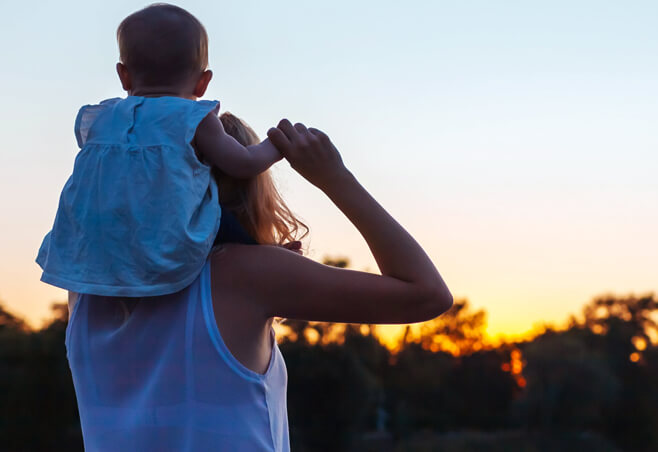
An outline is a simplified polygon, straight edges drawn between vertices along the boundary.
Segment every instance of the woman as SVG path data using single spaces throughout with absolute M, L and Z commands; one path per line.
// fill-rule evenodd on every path
M 338 152 L 325 133 L 283 120 L 267 135 L 297 172 L 325 193 L 362 233 L 383 275 L 324 266 L 289 250 L 299 250 L 296 234 L 303 228 L 278 196 L 268 175 L 249 181 L 235 181 L 225 189 L 222 201 L 243 226 L 220 230 L 220 245 L 214 250 L 197 280 L 181 292 L 160 297 L 127 299 L 94 296 L 70 294 L 71 318 L 67 329 L 66 344 L 80 412 L 86 450 L 158 450 L 289 451 L 286 399 L 287 373 L 275 340 L 271 322 L 276 317 L 321 321 L 360 323 L 409 323 L 431 319 L 446 311 L 452 304 L 452 296 L 430 259 L 412 237 L 369 195 L 344 165 Z M 256 136 L 233 118 L 223 117 L 227 131 L 240 140 L 251 140 Z M 223 187 L 227 187 L 226 176 L 219 175 Z M 275 245 L 291 241 L 287 249 Z

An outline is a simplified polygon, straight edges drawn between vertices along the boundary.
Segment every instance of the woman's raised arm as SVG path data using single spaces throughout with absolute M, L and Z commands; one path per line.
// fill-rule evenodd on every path
M 410 323 L 431 319 L 446 311 L 452 304 L 452 296 L 434 265 L 420 246 L 402 226 L 386 212 L 345 167 L 338 152 L 327 136 L 322 132 L 283 120 L 278 127 L 268 132 L 269 137 L 295 170 L 325 193 L 358 229 L 366 241 L 381 271 L 381 275 L 336 268 L 324 265 L 277 247 L 229 245 L 213 259 L 220 268 L 233 267 L 224 277 L 231 276 L 231 283 L 222 285 L 243 294 L 243 300 L 265 317 L 277 316 L 304 320 L 361 323 Z M 221 279 L 222 270 L 217 273 Z

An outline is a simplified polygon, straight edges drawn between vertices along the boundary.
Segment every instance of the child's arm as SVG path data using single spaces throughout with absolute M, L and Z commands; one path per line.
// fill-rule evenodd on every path
M 204 159 L 212 165 L 217 167 L 230 176 L 238 178 L 247 178 L 259 174 L 267 169 L 274 163 L 282 159 L 282 155 L 271 142 L 267 139 L 257 145 L 243 146 L 231 136 L 226 133 L 220 120 L 214 113 L 210 113 L 202 120 L 197 128 L 193 142 L 194 146 Z

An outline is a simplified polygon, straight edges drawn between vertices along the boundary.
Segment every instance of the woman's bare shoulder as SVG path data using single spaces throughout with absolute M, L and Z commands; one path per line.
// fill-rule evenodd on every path
M 270 267 L 276 264 L 282 264 L 283 257 L 291 252 L 279 247 L 263 245 L 249 245 L 233 243 L 225 244 L 213 251 L 211 258 L 211 265 L 213 282 L 228 282 L 233 287 L 238 288 L 258 280 L 262 277 L 267 277 L 263 272 L 264 268 Z
M 262 304 L 263 300 L 262 295 L 272 294 L 273 291 L 279 292 L 289 284 L 293 272 L 303 272 L 303 267 L 314 262 L 282 247 L 263 245 L 248 245 L 231 243 L 223 245 L 214 251 L 211 258 L 212 283 L 215 289 L 220 289 L 224 293 L 230 293 L 237 297 L 255 305 Z

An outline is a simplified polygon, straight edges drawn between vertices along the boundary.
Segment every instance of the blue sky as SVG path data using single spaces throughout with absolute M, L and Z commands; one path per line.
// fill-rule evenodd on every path
M 425 245 L 454 294 L 488 310 L 491 333 L 521 334 L 537 322 L 562 320 L 597 293 L 658 290 L 658 180 L 658 137 L 654 127 L 658 118 L 658 3 L 651 1 L 456 2 L 440 1 L 381 2 L 340 0 L 331 2 L 280 1 L 178 2 L 204 22 L 210 36 L 210 65 L 216 75 L 205 98 L 220 99 L 224 108 L 246 119 L 262 135 L 283 116 L 323 129 L 333 138 L 349 167 L 381 203 Z M 42 237 L 52 224 L 59 193 L 71 170 L 76 148 L 72 128 L 78 107 L 123 94 L 113 69 L 118 57 L 114 34 L 122 18 L 148 3 L 127 1 L 9 2 L 0 18 L 0 45 L 3 58 L 0 82 L 4 86 L 0 111 L 0 207 L 3 213 L 0 238 L 0 298 L 10 310 L 36 321 L 47 316 L 49 302 L 63 298 L 63 293 L 38 282 L 39 270 L 33 261 Z M 311 225 L 310 257 L 348 255 L 358 269 L 376 268 L 357 232 L 319 192 L 305 183 L 283 163 L 273 171 L 292 208 Z

